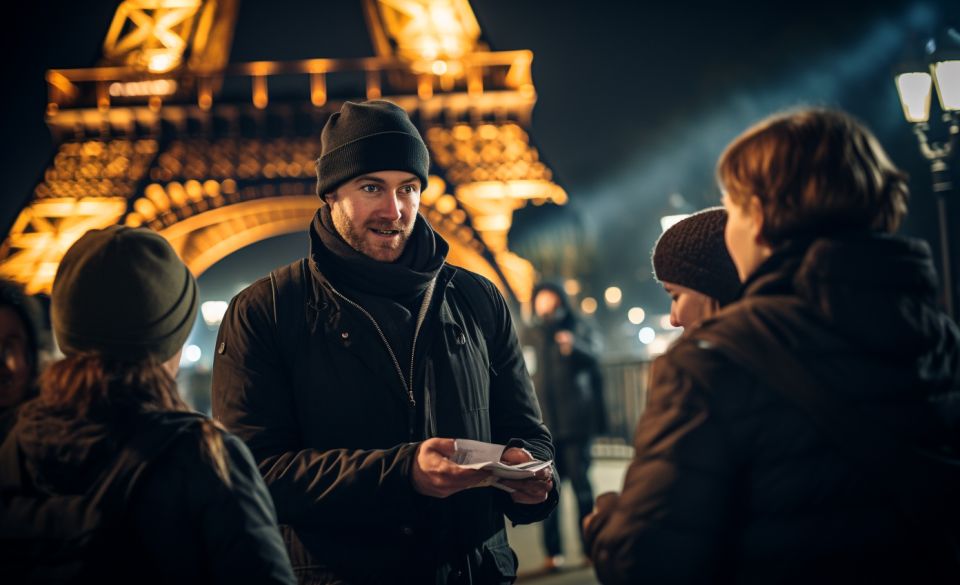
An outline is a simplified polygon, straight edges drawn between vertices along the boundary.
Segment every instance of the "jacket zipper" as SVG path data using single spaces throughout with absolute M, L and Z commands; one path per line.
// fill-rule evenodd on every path
M 423 301 L 417 317 L 411 350 L 410 378 L 408 383 L 399 364 L 398 360 L 393 350 L 381 328 L 373 316 L 362 306 L 345 296 L 337 290 L 328 282 L 327 285 L 332 292 L 365 315 L 370 321 L 384 344 L 390 356 L 396 371 L 406 392 L 410 406 L 415 408 L 416 402 L 413 391 L 413 385 L 416 342 L 433 294 L 436 280 L 430 281 L 424 295 Z

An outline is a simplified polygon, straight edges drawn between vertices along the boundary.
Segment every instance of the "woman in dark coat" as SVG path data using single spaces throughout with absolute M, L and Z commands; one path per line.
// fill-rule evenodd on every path
M 0 555 L 9 582 L 294 583 L 294 578 L 276 525 L 274 507 L 246 446 L 208 418 L 191 412 L 179 396 L 175 380 L 181 349 L 194 322 L 198 303 L 197 283 L 167 242 L 154 231 L 116 227 L 88 232 L 64 255 L 52 290 L 52 319 L 56 338 L 66 357 L 48 368 L 40 380 L 40 397 L 25 404 L 0 453 Z

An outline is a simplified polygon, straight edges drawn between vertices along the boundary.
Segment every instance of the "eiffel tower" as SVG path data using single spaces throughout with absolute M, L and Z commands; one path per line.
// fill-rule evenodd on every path
M 376 55 L 365 58 L 230 63 L 229 56 L 239 0 L 123 0 L 117 8 L 103 44 L 102 60 L 95 68 L 49 70 L 46 120 L 55 138 L 56 153 L 0 248 L 0 276 L 24 283 L 28 294 L 49 293 L 62 254 L 87 230 L 117 224 L 149 227 L 167 238 L 196 276 L 237 250 L 269 237 L 306 230 L 319 204 L 314 191 L 314 161 L 320 150 L 319 133 L 328 116 L 346 100 L 387 98 L 406 109 L 426 140 L 432 159 L 430 183 L 422 195 L 421 211 L 450 245 L 449 261 L 489 277 L 513 302 L 527 302 L 535 278 L 532 264 L 508 250 L 507 236 L 514 211 L 532 202 L 564 204 L 568 198 L 531 142 L 528 130 L 536 93 L 531 75 L 531 51 L 489 51 L 468 0 L 364 0 L 362 7 Z

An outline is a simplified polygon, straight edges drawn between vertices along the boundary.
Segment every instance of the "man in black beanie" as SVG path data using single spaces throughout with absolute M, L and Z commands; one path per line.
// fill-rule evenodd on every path
M 248 443 L 273 495 L 293 563 L 302 583 L 511 583 L 516 576 L 516 558 L 505 539 L 504 513 L 516 524 L 543 520 L 555 506 L 559 496 L 548 468 L 527 480 L 509 481 L 457 465 L 456 437 L 503 444 L 502 461 L 553 460 L 551 437 L 543 423 L 506 303 L 490 280 L 445 263 L 448 245 L 417 211 L 428 178 L 430 154 L 405 110 L 387 101 L 345 103 L 323 128 L 316 189 L 322 203 L 310 228 L 311 256 L 279 269 L 244 290 L 231 303 L 220 330 L 213 375 L 213 414 Z
M 655 275 L 671 298 L 670 323 L 675 327 L 689 327 L 716 313 L 722 307 L 734 301 L 739 296 L 741 284 L 736 268 L 727 250 L 724 240 L 724 231 L 727 220 L 727 212 L 721 207 L 703 210 L 683 219 L 666 230 L 656 242 L 652 259 Z

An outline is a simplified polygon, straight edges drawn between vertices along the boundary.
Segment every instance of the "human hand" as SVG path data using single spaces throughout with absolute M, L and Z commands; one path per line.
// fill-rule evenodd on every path
M 557 344 L 561 355 L 567 356 L 571 354 L 572 352 L 574 341 L 574 336 L 572 332 L 568 330 L 560 330 L 555 333 L 554 339 Z
M 450 459 L 456 450 L 454 438 L 430 438 L 420 443 L 414 458 L 412 474 L 412 481 L 415 492 L 431 497 L 445 498 L 456 493 L 490 481 L 491 473 L 487 471 L 468 469 L 459 466 Z
M 521 480 L 498 479 L 498 483 L 513 490 L 510 494 L 512 501 L 523 504 L 538 504 L 544 502 L 553 487 L 552 468 L 549 466 L 537 472 L 534 477 Z M 513 465 L 535 460 L 531 453 L 522 448 L 512 447 L 505 450 L 501 457 L 502 462 Z
M 606 492 L 597 497 L 594 509 L 585 517 L 582 523 L 582 530 L 587 542 L 592 541 L 592 535 L 595 531 L 594 528 L 603 524 L 609 515 L 616 506 L 619 500 L 619 494 L 616 492 Z

